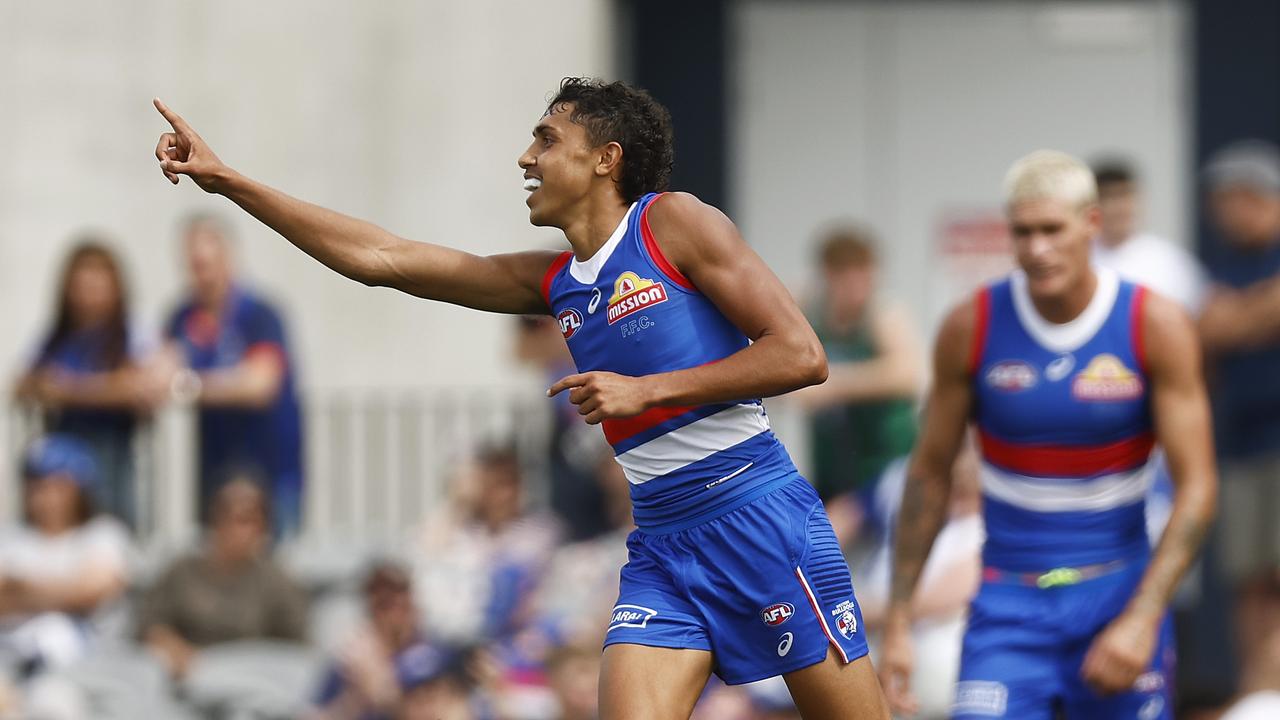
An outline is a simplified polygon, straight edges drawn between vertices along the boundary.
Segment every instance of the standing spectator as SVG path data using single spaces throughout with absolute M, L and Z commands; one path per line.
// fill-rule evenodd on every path
M 156 373 L 145 370 L 135 333 L 129 326 L 128 292 L 119 261 L 107 245 L 95 237 L 85 237 L 73 248 L 66 262 L 59 285 L 55 315 L 31 367 L 20 378 L 14 391 L 19 399 L 37 403 L 45 413 L 45 430 L 75 437 L 89 447 L 94 456 L 99 478 L 96 499 L 102 508 L 132 525 L 135 519 L 135 484 L 132 440 L 138 421 L 163 399 L 163 385 Z
M 203 550 L 174 562 L 144 597 L 140 610 L 139 625 L 144 642 L 165 663 L 175 677 L 183 677 L 199 649 L 218 643 L 247 639 L 273 639 L 300 641 L 304 639 L 307 608 L 305 593 L 264 553 L 269 542 L 267 500 L 263 490 L 247 478 L 237 476 L 219 487 L 211 506 L 209 538 Z
M 129 549 L 128 533 L 117 519 L 96 514 L 92 493 L 99 479 L 94 458 L 86 446 L 70 436 L 51 435 L 32 443 L 23 462 L 25 521 L 0 533 L 0 644 L 5 660 L 24 674 L 66 666 L 87 654 L 96 636 L 111 629 L 113 614 L 118 621 L 119 600 L 126 585 Z
M 303 487 L 300 414 L 294 387 L 294 373 L 283 324 L 276 310 L 236 282 L 228 226 L 212 215 L 198 215 L 188 219 L 182 235 L 190 274 L 190 298 L 179 307 L 168 324 L 168 337 L 175 342 L 192 371 L 183 373 L 178 384 L 199 403 L 199 494 L 203 516 L 216 489 L 215 479 L 225 476 L 230 468 L 248 468 L 266 479 L 273 513 L 272 526 L 276 536 L 288 536 L 300 530 Z
M 413 600 L 411 582 L 406 570 L 394 562 L 382 562 L 373 566 L 367 575 L 363 588 L 368 623 L 356 630 L 339 651 L 335 665 L 326 676 L 317 698 L 318 711 L 313 720 L 389 720 L 403 698 L 396 667 L 409 663 L 409 653 L 440 654 L 440 649 L 431 647 L 421 627 L 420 614 Z
M 585 423 L 566 393 L 551 399 L 553 410 L 549 431 L 547 465 L 550 509 L 560 518 L 570 541 L 586 540 L 610 530 L 604 505 L 606 500 L 596 480 L 596 459 L 601 451 L 607 447 L 599 430 Z M 576 371 L 557 320 L 548 316 L 519 316 L 515 351 L 517 359 L 534 367 L 540 372 L 548 385 Z
M 1245 691 L 1265 686 L 1261 671 L 1267 646 L 1280 636 L 1280 536 L 1276 519 L 1280 511 L 1280 369 L 1280 148 L 1257 140 L 1237 143 L 1214 153 L 1205 169 L 1209 211 L 1223 241 L 1206 254 L 1214 285 L 1200 320 L 1201 339 L 1210 361 L 1217 447 L 1221 465 L 1222 518 L 1228 520 L 1219 527 L 1222 564 L 1238 590 L 1237 628 L 1244 665 L 1241 686 Z
M 909 453 L 916 436 L 915 400 L 920 388 L 920 351 L 911 321 L 904 311 L 875 300 L 878 266 L 871 235 L 857 226 L 837 226 L 824 234 L 819 256 L 824 286 L 820 302 L 809 312 L 809 319 L 823 345 L 830 366 L 827 383 L 807 388 L 794 394 L 811 413 L 810 430 L 812 457 L 810 477 L 826 505 L 834 527 L 844 543 L 848 543 L 857 514 L 851 493 L 865 491 L 892 461 Z
M 1197 315 L 1204 301 L 1206 283 L 1204 272 L 1197 261 L 1189 252 L 1168 240 L 1142 230 L 1142 194 L 1137 175 L 1127 162 L 1116 158 L 1097 162 L 1093 169 L 1098 188 L 1100 217 L 1100 231 L 1093 248 L 1093 257 L 1096 264 L 1113 269 L 1123 278 L 1148 287 L 1175 301 L 1193 315 Z

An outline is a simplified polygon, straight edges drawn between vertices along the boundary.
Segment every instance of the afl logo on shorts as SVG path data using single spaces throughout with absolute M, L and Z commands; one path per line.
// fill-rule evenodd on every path
M 769 626 L 778 626 L 785 623 L 794 613 L 794 606 L 789 603 L 782 602 L 773 604 L 765 608 L 760 611 L 760 616 L 763 622 Z
M 1018 392 L 1030 389 L 1038 383 L 1039 372 L 1028 363 L 1018 360 L 1006 360 L 998 363 L 991 367 L 985 375 L 985 381 L 988 386 L 998 390 L 1009 392 Z
M 573 308 L 567 308 L 559 313 L 557 320 L 563 336 L 566 340 L 572 337 L 578 330 L 582 326 L 583 318 L 580 312 Z
M 639 311 L 667 301 L 668 297 L 663 283 L 639 277 L 636 273 L 628 271 L 621 274 L 615 282 L 614 293 L 610 298 L 607 310 L 607 322 L 611 325 L 625 317 Z

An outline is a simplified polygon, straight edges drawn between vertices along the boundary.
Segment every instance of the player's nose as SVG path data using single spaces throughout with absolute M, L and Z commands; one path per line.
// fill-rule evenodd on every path
M 519 155 L 517 159 L 517 163 L 520 168 L 526 170 L 535 164 L 535 159 L 528 149 L 527 149 Z

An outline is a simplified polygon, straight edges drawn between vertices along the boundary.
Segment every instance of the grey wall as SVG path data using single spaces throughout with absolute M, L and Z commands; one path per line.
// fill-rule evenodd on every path
M 1183 9 L 1179 3 L 1090 3 L 930 2 L 854 3 L 742 1 L 736 5 L 733 92 L 736 119 L 732 175 L 735 215 L 746 236 L 790 285 L 802 289 L 810 276 L 812 232 L 829 218 L 848 215 L 868 221 L 880 235 L 886 261 L 886 294 L 906 302 L 930 332 L 945 307 L 972 286 L 976 273 L 992 270 L 991 262 L 962 275 L 937 252 L 943 223 L 968 216 L 999 219 L 1001 177 L 1012 160 L 1039 147 L 1052 147 L 1087 157 L 1115 149 L 1130 154 L 1147 177 L 1149 228 L 1183 242 L 1188 228 L 1188 119 L 1184 97 Z

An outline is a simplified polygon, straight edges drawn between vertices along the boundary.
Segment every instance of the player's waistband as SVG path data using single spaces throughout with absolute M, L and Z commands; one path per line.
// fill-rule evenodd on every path
M 983 583 L 1007 584 L 1038 588 L 1044 590 L 1075 585 L 1122 571 L 1143 560 L 1136 558 L 1123 558 L 1105 562 L 1071 567 L 1058 567 L 1039 572 L 1022 572 L 1005 570 L 991 566 L 984 566 L 982 573 Z

